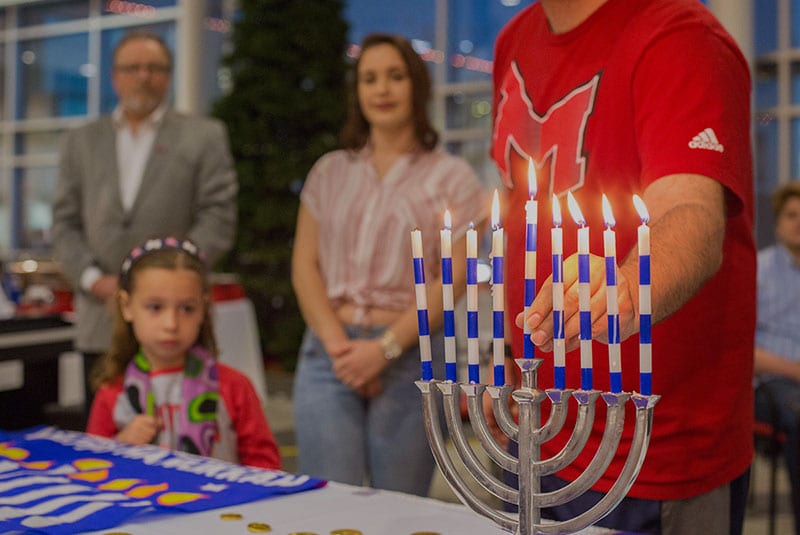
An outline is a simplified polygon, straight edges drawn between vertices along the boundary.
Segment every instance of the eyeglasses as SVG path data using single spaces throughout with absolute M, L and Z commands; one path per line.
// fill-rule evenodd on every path
M 171 70 L 169 66 L 162 64 L 151 64 L 132 64 L 118 65 L 114 66 L 114 70 L 124 74 L 135 74 L 141 71 L 144 71 L 151 75 L 156 74 L 162 75 L 167 73 Z

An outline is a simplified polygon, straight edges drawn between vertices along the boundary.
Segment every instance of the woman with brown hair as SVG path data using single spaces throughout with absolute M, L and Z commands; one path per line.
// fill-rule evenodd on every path
M 332 480 L 426 495 L 434 467 L 425 436 L 419 392 L 413 382 L 420 374 L 414 287 L 411 266 L 410 231 L 417 227 L 423 231 L 428 287 L 431 328 L 436 332 L 442 324 L 441 280 L 436 259 L 440 257 L 438 233 L 445 208 L 453 214 L 453 258 L 465 258 L 465 233 L 470 222 L 479 223 L 486 217 L 486 195 L 467 162 L 442 151 L 426 111 L 432 88 L 426 65 L 405 38 L 375 33 L 364 38 L 354 69 L 348 118 L 341 135 L 342 149 L 323 156 L 312 169 L 302 190 L 293 257 L 292 279 L 307 327 L 295 380 L 295 415 L 300 472 Z M 464 290 L 465 262 L 453 262 L 456 298 Z M 434 362 L 443 362 L 441 333 L 433 339 Z

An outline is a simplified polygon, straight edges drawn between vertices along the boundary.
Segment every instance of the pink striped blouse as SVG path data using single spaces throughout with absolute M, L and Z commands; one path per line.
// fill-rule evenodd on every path
M 444 210 L 449 208 L 453 221 L 453 240 L 462 237 L 471 222 L 477 224 L 487 217 L 489 209 L 488 196 L 467 161 L 439 150 L 412 153 L 400 158 L 381 180 L 377 176 L 370 159 L 371 148 L 365 148 L 358 152 L 340 150 L 329 153 L 318 160 L 310 172 L 301 195 L 301 202 L 318 223 L 319 253 L 321 273 L 334 307 L 347 302 L 357 306 L 357 316 L 372 308 L 401 310 L 413 305 L 415 299 L 411 256 L 410 231 L 417 227 L 422 231 L 426 273 L 426 280 L 430 281 L 440 273 L 440 240 L 438 231 L 442 228 Z

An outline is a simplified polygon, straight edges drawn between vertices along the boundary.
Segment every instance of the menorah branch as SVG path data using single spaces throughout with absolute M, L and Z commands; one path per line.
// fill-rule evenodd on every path
M 473 431 L 484 450 L 495 463 L 503 469 L 513 473 L 518 473 L 518 460 L 500 447 L 493 438 L 483 411 L 482 399 L 484 391 L 487 388 L 483 385 L 469 384 L 467 385 L 462 385 L 462 390 L 466 393 L 469 418 Z
M 513 532 L 517 527 L 518 523 L 510 517 L 495 510 L 481 501 L 471 490 L 459 476 L 446 450 L 445 443 L 441 431 L 436 400 L 431 387 L 438 381 L 415 381 L 422 394 L 423 400 L 423 413 L 425 422 L 426 432 L 431 450 L 443 476 L 459 499 L 474 511 L 490 519 L 502 528 Z
M 480 462 L 466 438 L 461 422 L 459 389 L 457 384 L 449 382 L 441 382 L 438 386 L 443 395 L 446 421 L 450 437 L 461 460 L 482 487 L 492 494 L 509 503 L 517 504 L 519 500 L 519 495 L 518 491 L 500 481 Z
M 610 490 L 592 507 L 580 515 L 569 520 L 550 524 L 542 524 L 535 527 L 539 532 L 545 534 L 570 533 L 578 531 L 592 525 L 612 511 L 624 498 L 636 478 L 645 458 L 652 430 L 652 422 L 653 408 L 661 397 L 656 395 L 646 396 L 633 394 L 633 401 L 636 406 L 636 421 L 634 434 L 625 464 Z

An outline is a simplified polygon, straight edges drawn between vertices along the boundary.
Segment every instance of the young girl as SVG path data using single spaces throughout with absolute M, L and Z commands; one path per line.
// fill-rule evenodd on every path
M 264 468 L 280 469 L 278 448 L 261 408 L 260 402 L 250 381 L 241 372 L 215 361 L 216 347 L 209 310 L 210 293 L 206 280 L 205 264 L 196 246 L 191 241 L 166 238 L 150 240 L 133 250 L 122 265 L 112 344 L 92 385 L 98 388 L 89 417 L 87 432 L 113 438 L 127 444 L 157 444 L 168 448 Z

